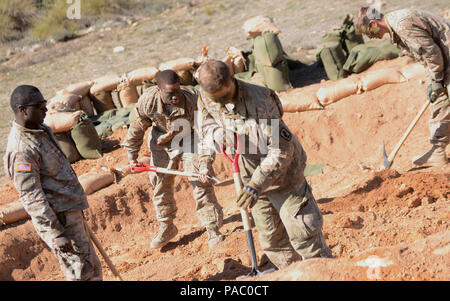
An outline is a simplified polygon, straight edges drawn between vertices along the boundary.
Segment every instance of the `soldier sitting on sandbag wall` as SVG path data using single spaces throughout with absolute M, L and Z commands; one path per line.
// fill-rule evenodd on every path
M 428 98 L 431 103 L 431 115 L 429 123 L 431 148 L 427 153 L 413 160 L 413 164 L 420 165 L 442 166 L 448 163 L 448 159 L 446 155 L 446 148 L 450 141 L 450 102 L 449 98 L 450 88 L 450 21 L 433 15 L 429 13 L 413 9 L 405 9 L 394 11 L 385 15 L 381 13 L 374 7 L 362 7 L 357 14 L 355 25 L 357 31 L 365 34 L 370 38 L 376 38 L 380 39 L 386 34 L 390 34 L 391 42 L 421 63 L 428 71 L 428 85 L 427 92 Z
M 11 95 L 11 106 L 15 116 L 9 137 L 4 161 L 6 172 L 13 181 L 23 207 L 30 216 L 37 233 L 48 246 L 59 261 L 60 267 L 67 280 L 102 280 L 102 273 L 101 264 L 95 252 L 87 231 L 82 210 L 89 208 L 86 195 L 75 173 L 66 157 L 59 146 L 50 128 L 43 123 L 46 113 L 46 101 L 36 87 L 24 85 L 16 88 Z
M 210 155 L 199 155 L 192 151 L 186 151 L 177 146 L 172 146 L 172 142 L 177 137 L 182 137 L 194 142 L 194 112 L 197 106 L 198 92 L 194 89 L 186 86 L 181 87 L 178 75 L 172 69 L 159 72 L 156 78 L 157 86 L 147 89 L 138 101 L 136 109 L 138 117 L 130 126 L 126 137 L 121 145 L 128 151 L 128 158 L 132 167 L 141 165 L 137 160 L 146 130 L 151 127 L 148 143 L 151 153 L 151 164 L 160 167 L 175 169 L 182 163 L 185 171 L 195 172 L 203 174 L 200 178 L 189 178 L 193 188 L 193 195 L 196 202 L 197 215 L 207 230 L 208 238 L 208 244 L 212 248 L 225 238 L 219 231 L 223 221 L 223 213 L 215 195 L 213 186 L 205 177 L 213 173 L 212 164 L 214 157 Z M 153 201 L 157 219 L 160 223 L 160 229 L 150 244 L 152 248 L 161 248 L 177 235 L 178 231 L 173 222 L 176 216 L 177 209 L 174 197 L 174 176 L 150 172 L 150 180 L 154 194 Z M 175 129 L 178 120 L 187 121 L 188 128 Z M 200 160 L 205 168 L 199 171 Z

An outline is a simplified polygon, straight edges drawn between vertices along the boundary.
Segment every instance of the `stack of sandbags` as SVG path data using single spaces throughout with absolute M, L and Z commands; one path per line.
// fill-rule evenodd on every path
M 63 133 L 67 132 L 74 126 L 79 122 L 79 118 L 84 112 L 80 110 L 73 112 L 48 112 L 44 120 L 45 124 L 50 127 L 53 133 Z
M 319 102 L 315 90 L 311 91 L 305 91 L 305 87 L 284 92 L 279 92 L 278 95 L 282 104 L 284 112 L 298 112 L 316 110 L 322 110 L 323 106 Z
M 359 86 L 360 81 L 358 76 L 352 76 L 347 78 L 336 81 L 337 82 L 330 81 L 325 85 L 319 88 L 316 95 L 321 105 L 326 106 L 342 99 L 351 95 L 357 94 Z
M 243 28 L 247 33 L 250 37 L 255 37 L 262 34 L 267 33 L 271 33 L 278 34 L 281 32 L 275 25 L 272 18 L 271 18 L 267 16 L 257 16 L 248 20 L 244 23 Z
M 117 90 L 119 94 L 119 96 L 120 102 L 123 107 L 125 107 L 131 104 L 137 103 L 137 102 L 139 98 L 139 94 L 135 85 L 133 85 L 126 74 L 125 74 L 121 77 L 119 85 L 117 86 Z
M 111 91 L 114 91 L 120 83 L 120 77 L 116 74 L 110 74 L 105 76 L 104 76 L 94 80 L 94 83 L 90 89 L 90 93 L 89 94 L 93 104 L 97 113 L 98 114 L 102 113 L 108 110 L 115 109 L 116 107 L 114 103 L 112 98 Z
M 383 85 L 387 84 L 391 84 L 405 82 L 407 79 L 403 76 L 401 72 L 395 68 L 387 68 L 385 69 L 381 69 L 372 71 L 365 74 L 361 76 L 360 89 L 363 91 L 369 91 L 377 88 Z
M 89 97 L 90 88 L 94 85 L 94 81 L 86 81 L 70 85 L 61 91 L 61 96 L 68 95 L 78 95 L 80 98 L 77 109 L 81 109 L 83 111 L 89 116 L 95 115 L 94 108 L 92 103 Z
M 227 50 L 227 56 L 222 60 L 226 63 L 230 70 L 232 74 L 235 74 L 240 73 L 245 71 L 245 60 L 242 51 L 234 47 L 228 47 Z
M 1 206 L 0 209 L 0 225 L 6 225 L 14 223 L 23 220 L 29 219 L 30 217 L 23 207 L 22 203 L 20 201 L 16 201 L 16 202 L 9 203 Z
M 107 168 L 102 168 L 99 170 L 94 170 L 94 169 L 89 172 L 84 174 L 79 177 L 79 181 L 83 188 L 86 194 L 89 195 L 113 183 L 115 178 L 114 177 L 114 172 Z

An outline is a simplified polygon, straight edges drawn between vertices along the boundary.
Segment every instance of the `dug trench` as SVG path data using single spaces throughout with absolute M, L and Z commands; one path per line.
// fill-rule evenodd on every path
M 384 139 L 388 151 L 393 148 L 426 99 L 426 85 L 419 83 L 420 78 L 403 83 L 383 86 L 360 95 L 353 95 L 320 111 L 284 114 L 284 119 L 290 129 L 299 139 L 308 155 L 308 164 L 325 163 L 321 175 L 307 177 L 324 218 L 324 235 L 335 259 L 312 259 L 295 263 L 285 269 L 259 278 L 265 280 L 449 280 L 450 260 L 450 164 L 444 167 L 413 169 L 410 158 L 429 149 L 427 118 L 422 118 L 398 154 L 390 170 L 379 171 L 382 161 L 381 145 Z M 107 253 L 125 280 L 230 280 L 248 273 L 251 265 L 246 240 L 239 213 L 234 203 L 235 197 L 234 186 L 216 187 L 216 195 L 225 212 L 222 231 L 227 238 L 214 249 L 209 250 L 207 236 L 196 215 L 191 185 L 185 178 L 177 177 L 175 183 L 175 197 L 178 208 L 175 222 L 180 232 L 170 243 L 160 250 L 151 249 L 149 245 L 158 228 L 152 201 L 152 192 L 147 173 L 127 175 L 109 186 L 88 196 L 90 208 L 84 211 L 88 224 L 98 237 Z M 63 280 L 56 260 L 35 232 L 30 220 L 0 228 L 0 280 Z M 117 131 L 105 141 L 105 154 L 102 159 L 78 161 L 72 165 L 79 176 L 93 168 L 122 166 L 127 164 L 126 152 L 117 146 L 125 136 L 126 128 Z M 217 177 L 223 179 L 232 177 L 230 164 L 219 154 L 213 164 Z M 11 182 L 6 181 L 0 193 L 2 204 L 17 200 L 17 195 Z M 271 267 L 259 246 L 256 229 L 253 229 L 261 270 Z M 105 280 L 114 280 L 113 275 L 102 259 Z M 149 156 L 148 150 L 143 146 L 140 156 Z

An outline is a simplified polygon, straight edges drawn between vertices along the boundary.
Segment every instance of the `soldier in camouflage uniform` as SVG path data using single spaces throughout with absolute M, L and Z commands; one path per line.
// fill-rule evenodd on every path
M 315 200 L 310 186 L 304 176 L 306 154 L 298 140 L 289 130 L 282 120 L 283 110 L 277 95 L 270 89 L 243 82 L 234 78 L 225 64 L 212 59 L 200 67 L 198 80 L 201 86 L 202 96 L 199 100 L 199 128 L 203 146 L 202 151 L 209 152 L 207 145 L 227 143 L 228 147 L 234 140 L 234 133 L 238 133 L 240 138 L 245 146 L 239 159 L 240 175 L 244 187 L 237 200 L 237 205 L 245 208 L 249 206 L 259 235 L 260 244 L 268 257 L 279 269 L 301 258 L 306 259 L 317 257 L 331 257 L 331 251 L 326 244 L 322 232 L 323 218 Z
M 157 77 L 157 87 L 147 89 L 139 99 L 136 107 L 138 119 L 131 124 L 126 137 L 122 145 L 128 152 L 128 156 L 131 166 L 139 166 L 140 164 L 137 160 L 146 130 L 151 127 L 148 143 L 151 153 L 151 165 L 172 169 L 177 169 L 182 161 L 184 171 L 202 173 L 201 179 L 193 178 L 189 179 L 193 187 L 193 195 L 196 202 L 197 215 L 208 232 L 208 243 L 211 248 L 225 238 L 219 231 L 223 221 L 223 213 L 215 195 L 212 183 L 206 181 L 206 175 L 213 173 L 212 164 L 214 157 L 210 155 L 200 156 L 193 151 L 191 147 L 174 143 L 176 137 L 182 137 L 182 143 L 188 142 L 193 148 L 194 134 L 194 113 L 199 93 L 195 89 L 188 87 L 180 87 L 178 75 L 170 69 L 159 73 Z M 160 229 L 151 243 L 151 248 L 160 248 L 167 244 L 179 232 L 173 222 L 177 209 L 173 193 L 174 187 L 174 176 L 151 172 L 150 181 L 153 188 L 153 201 L 157 219 L 160 223 Z M 183 124 L 177 122 L 179 121 L 187 121 Z M 199 168 L 201 161 L 203 168 Z
M 25 210 L 30 216 L 33 224 L 38 234 L 48 246 L 58 259 L 61 269 L 67 280 L 102 280 L 102 273 L 101 264 L 95 252 L 87 231 L 82 210 L 88 208 L 86 195 L 71 166 L 55 139 L 49 127 L 42 123 L 46 112 L 46 102 L 38 89 L 32 86 L 19 86 L 14 91 L 11 97 L 11 106 L 16 116 L 9 137 L 4 162 L 6 172 L 13 181 Z
M 434 16 L 426 12 L 413 9 L 405 9 L 394 11 L 385 15 L 381 14 L 378 10 L 372 7 L 362 7 L 355 18 L 355 26 L 358 32 L 364 33 L 371 38 L 382 38 L 385 34 L 389 34 L 393 44 L 405 51 L 416 60 L 422 63 L 428 71 L 427 79 L 428 83 L 427 95 L 431 103 L 431 115 L 429 123 L 431 148 L 427 153 L 413 160 L 413 164 L 420 165 L 427 164 L 433 166 L 441 166 L 448 163 L 445 150 L 450 141 L 450 102 L 449 98 L 450 90 L 450 21 L 440 17 Z

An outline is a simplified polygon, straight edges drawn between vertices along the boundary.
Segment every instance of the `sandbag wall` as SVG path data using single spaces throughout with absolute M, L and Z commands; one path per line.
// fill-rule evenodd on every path
M 383 85 L 405 82 L 413 78 L 421 76 L 425 76 L 426 72 L 424 67 L 418 63 L 405 65 L 401 68 L 387 68 L 370 71 L 360 74 L 355 74 L 343 79 L 336 81 L 328 81 L 321 85 L 316 91 L 306 88 L 295 89 L 285 92 L 278 93 L 285 112 L 299 112 L 304 111 L 319 110 L 346 97 L 375 89 Z

